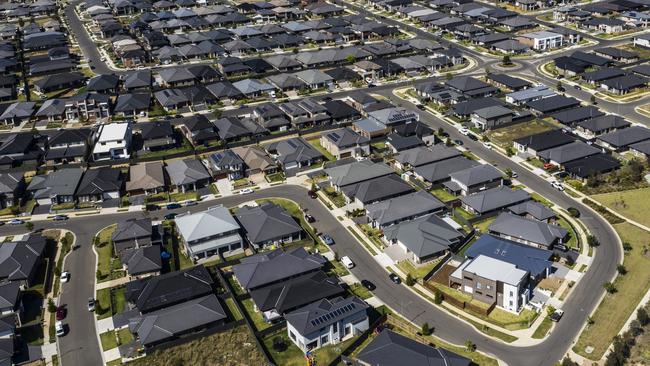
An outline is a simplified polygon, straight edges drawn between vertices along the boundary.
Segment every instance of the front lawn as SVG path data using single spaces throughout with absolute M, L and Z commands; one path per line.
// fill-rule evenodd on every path
M 421 265 L 417 265 L 417 266 L 408 260 L 404 260 L 397 263 L 397 267 L 405 273 L 411 274 L 414 279 L 418 279 L 418 278 L 422 279 L 440 262 L 440 258 L 426 263 Z
M 349 286 L 349 291 L 354 295 L 364 300 L 369 298 L 373 296 L 373 294 L 367 289 L 362 285 L 359 283 L 355 283 Z
M 472 224 L 474 228 L 478 230 L 482 233 L 487 233 L 490 225 L 496 218 L 497 217 L 492 217 L 476 222 Z
M 628 223 L 620 223 L 613 225 L 622 241 L 629 243 L 632 249 L 625 254 L 623 264 L 627 270 L 627 274 L 618 276 L 613 284 L 617 291 L 612 294 L 607 294 L 596 310 L 592 317 L 594 323 L 586 328 L 582 333 L 573 349 L 577 353 L 589 359 L 596 360 L 600 359 L 609 346 L 614 336 L 618 334 L 620 330 L 650 287 L 650 254 L 646 246 L 650 241 L 650 233 L 640 229 Z M 593 352 L 589 354 L 585 352 L 585 347 L 593 347 Z
M 537 328 L 532 335 L 532 338 L 537 339 L 541 339 L 545 337 L 548 333 L 550 330 L 552 326 L 552 322 L 549 317 L 545 317 Z
M 180 192 L 172 193 L 169 195 L 170 199 L 170 201 L 175 202 L 180 202 L 190 200 L 197 200 L 200 198 L 198 192 L 194 191 L 189 191 L 187 192 Z
M 111 330 L 100 334 L 100 338 L 103 351 L 107 351 L 114 348 L 118 347 L 118 344 L 115 331 Z
M 95 237 L 95 250 L 97 253 L 98 258 L 97 265 L 97 281 L 100 283 L 125 276 L 125 272 L 122 268 L 121 260 L 115 255 L 111 237 L 117 225 L 111 225 L 101 230 Z
M 339 192 L 338 192 L 332 187 L 326 187 L 322 189 L 324 190 L 323 191 L 328 198 L 334 203 L 334 205 L 340 208 L 346 205 L 346 201 L 344 196 Z

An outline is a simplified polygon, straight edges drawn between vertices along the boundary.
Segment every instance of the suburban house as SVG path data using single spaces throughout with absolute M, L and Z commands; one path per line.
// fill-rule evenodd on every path
M 150 246 L 156 244 L 162 244 L 163 238 L 162 228 L 160 224 L 156 225 L 152 225 L 152 220 L 148 218 L 139 219 L 133 218 L 118 222 L 111 236 L 111 241 L 113 245 L 114 252 L 116 256 L 120 256 L 125 250 L 136 248 Z
M 549 224 L 545 222 L 527 218 L 512 214 L 513 213 L 503 212 L 489 225 L 488 230 L 489 233 L 503 238 L 540 248 L 547 249 L 551 249 L 556 244 L 561 244 L 565 242 L 569 234 L 567 230 L 557 225 Z
M 257 249 L 269 246 L 283 244 L 301 240 L 303 236 L 303 232 L 301 227 L 291 215 L 290 213 L 281 206 L 272 202 L 265 202 L 255 206 L 244 206 L 236 210 L 234 214 L 242 227 L 244 234 L 253 247 Z
M 396 244 L 408 255 L 408 259 L 417 264 L 425 263 L 429 261 L 434 260 L 456 249 L 461 245 L 465 235 L 454 228 L 448 222 L 434 214 L 429 215 L 408 221 L 406 221 L 384 228 L 384 240 L 390 245 Z
M 560 129 L 552 130 L 531 135 L 520 138 L 513 141 L 514 148 L 520 153 L 534 156 L 538 155 L 539 152 L 557 147 L 571 143 L 576 140 L 571 136 Z
M 121 262 L 123 267 L 130 279 L 143 278 L 149 276 L 155 276 L 160 275 L 162 269 L 161 246 L 162 245 L 157 244 L 141 247 L 136 247 L 124 250 L 120 257 Z
M 278 171 L 278 166 L 265 150 L 258 146 L 247 146 L 243 147 L 237 147 L 232 150 L 244 161 L 245 167 L 245 175 L 250 177 L 256 174 L 272 174 Z
M 142 314 L 146 314 L 194 299 L 213 294 L 213 290 L 214 281 L 208 270 L 202 265 L 192 267 L 155 276 L 151 276 L 137 279 L 127 282 L 125 286 L 125 297 L 131 308 L 136 310 Z
M 348 157 L 355 157 L 366 156 L 370 154 L 370 140 L 366 137 L 362 136 L 351 129 L 352 128 L 344 128 L 321 134 L 320 143 L 323 148 L 324 148 L 338 160 Z
M 555 212 L 546 206 L 536 201 L 530 200 L 508 208 L 509 212 L 522 217 L 530 219 L 534 219 L 540 221 L 548 223 L 552 223 L 558 218 Z
M 424 365 L 431 366 L 471 366 L 473 362 L 469 359 L 447 350 L 418 342 L 387 328 L 386 328 L 359 352 L 356 358 L 363 366 L 420 366 Z
M 603 115 L 583 121 L 577 124 L 576 129 L 579 132 L 585 137 L 591 139 L 603 134 L 609 133 L 621 129 L 629 127 L 631 123 L 620 116 L 614 115 Z
M 8 208 L 19 205 L 22 195 L 26 187 L 25 185 L 24 172 L 15 171 L 15 172 L 8 171 L 0 173 L 0 209 Z
M 37 175 L 33 177 L 26 189 L 36 201 L 40 205 L 52 205 L 68 204 L 73 205 L 75 201 L 77 190 L 84 174 L 83 168 L 68 168 L 54 171 L 49 174 Z
M 325 169 L 325 173 L 329 178 L 330 183 L 338 192 L 344 187 L 372 179 L 388 175 L 394 173 L 392 169 L 387 165 L 383 163 L 375 163 L 370 160 L 362 160 Z
M 512 110 L 503 106 L 496 105 L 475 110 L 471 115 L 471 122 L 478 128 L 482 130 L 487 130 L 500 127 L 512 123 L 515 112 Z
M 426 165 L 461 156 L 463 154 L 457 149 L 452 147 L 448 147 L 443 144 L 439 144 L 431 147 L 422 147 L 422 146 L 411 149 L 400 151 L 395 157 L 395 166 L 399 169 L 404 171 L 417 168 Z
M 147 195 L 163 192 L 167 189 L 168 183 L 168 179 L 162 162 L 147 162 L 130 165 L 129 169 L 129 179 L 126 183 L 126 190 L 129 194 L 134 195 L 144 194 Z
M 386 227 L 406 221 L 412 220 L 432 213 L 439 212 L 445 209 L 445 205 L 432 195 L 424 190 L 415 192 L 390 199 L 367 205 L 365 208 L 368 219 L 372 227 L 385 229 Z
M 111 200 L 114 202 L 119 199 L 124 186 L 122 174 L 120 169 L 107 167 L 101 168 L 87 169 L 77 189 L 76 195 L 79 202 L 99 202 Z
M 91 142 L 93 133 L 91 129 L 87 128 L 75 128 L 73 129 L 62 129 L 57 131 L 48 138 L 48 148 L 44 158 L 47 165 L 54 165 L 72 163 L 80 163 L 85 161 Z
M 526 33 L 517 38 L 520 42 L 530 47 L 535 50 L 539 51 L 562 47 L 564 43 L 564 35 L 556 33 L 547 31 L 538 31 L 536 32 Z
M 394 130 L 397 135 L 405 137 L 410 137 L 414 136 L 423 141 L 425 145 L 430 146 L 436 143 L 437 139 L 435 133 L 431 127 L 420 121 L 416 121 L 396 126 Z
M 227 149 L 213 154 L 210 157 L 210 167 L 212 171 L 212 175 L 217 179 L 227 178 L 231 180 L 236 180 L 244 177 L 245 167 L 244 160 L 231 149 Z
M 466 196 L 460 198 L 463 208 L 470 212 L 478 215 L 482 215 L 496 211 L 505 209 L 508 207 L 527 201 L 531 199 L 530 195 L 526 191 L 519 189 L 515 190 L 502 186 L 482 191 Z
M 625 151 L 629 145 L 643 141 L 650 140 L 650 129 L 639 126 L 630 126 L 632 127 L 625 128 L 601 135 L 597 138 L 596 143 L 601 146 L 614 151 Z
M 400 178 L 398 175 L 393 173 L 393 174 L 386 175 L 362 181 L 354 184 L 350 184 L 341 188 L 341 192 L 345 198 L 347 204 L 351 204 L 355 207 L 362 208 L 369 204 L 389 199 L 413 192 L 413 187 Z
M 267 146 L 267 151 L 272 154 L 277 154 L 277 162 L 287 171 L 304 168 L 317 164 L 323 161 L 323 155 L 314 147 L 301 137 L 298 137 L 273 143 Z
M 12 314 L 16 314 L 16 320 L 20 323 L 20 316 L 17 315 L 23 311 L 22 297 L 20 288 L 21 286 L 19 282 L 4 282 L 0 284 L 0 314 L 3 318 L 8 315 Z
M 309 273 L 320 271 L 323 266 L 327 263 L 327 259 L 318 253 L 311 254 L 302 247 L 298 247 L 288 250 L 279 249 L 269 252 L 261 253 L 241 259 L 239 264 L 233 266 L 233 273 L 240 285 L 245 289 L 250 291 L 274 284 L 283 283 L 288 280 Z
M 202 259 L 210 257 L 214 255 L 220 255 L 243 249 L 243 240 L 240 234 L 240 227 L 227 208 L 220 206 L 209 207 L 206 211 L 189 214 L 184 214 L 176 217 L 175 222 L 178 229 L 183 246 L 184 252 L 192 259 Z
M 487 164 L 482 164 L 458 171 L 450 174 L 450 181 L 443 183 L 444 187 L 451 192 L 458 195 L 459 194 L 465 196 L 484 190 L 501 186 L 503 183 L 503 174 L 498 169 L 491 165 Z
M 208 185 L 211 179 L 211 176 L 201 161 L 194 158 L 187 158 L 189 159 L 173 160 L 167 163 L 165 169 L 170 179 L 171 185 L 180 192 L 195 191 Z
M 130 156 L 130 150 L 132 135 L 131 125 L 129 122 L 104 124 L 99 126 L 97 133 L 98 137 L 93 150 L 93 158 L 95 161 L 111 159 L 128 159 Z
M 570 143 L 539 152 L 538 155 L 541 159 L 549 163 L 561 166 L 569 162 L 600 153 L 600 149 L 580 141 L 575 141 Z
M 358 297 L 354 296 L 347 298 L 338 297 L 331 300 L 323 299 L 293 311 L 285 315 L 289 338 L 303 352 L 314 350 L 329 344 L 335 344 L 365 332 L 369 327 L 367 311 L 369 305 Z
M 25 289 L 34 285 L 33 281 L 40 265 L 41 265 L 46 246 L 46 241 L 45 237 L 38 235 L 30 235 L 26 238 L 24 238 L 20 241 L 11 241 L 0 244 L 0 281 L 7 281 L 19 283 L 21 288 Z
M 159 151 L 173 148 L 177 144 L 173 127 L 169 121 L 154 121 L 156 122 L 142 123 L 135 124 L 135 128 L 139 134 L 142 141 L 142 149 L 146 151 Z

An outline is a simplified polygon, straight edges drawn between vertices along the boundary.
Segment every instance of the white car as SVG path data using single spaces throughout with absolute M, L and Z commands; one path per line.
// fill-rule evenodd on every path
M 355 265 L 353 261 L 347 256 L 343 256 L 340 260 L 343 265 L 347 268 L 350 269 L 354 267 Z
M 106 58 L 105 57 L 101 57 L 100 60 L 101 62 L 105 62 L 106 60 Z
M 24 221 L 20 219 L 15 218 L 8 221 L 9 226 L 10 225 L 20 225 L 24 224 Z
M 462 134 L 466 136 L 468 136 L 470 132 L 469 131 L 467 128 L 462 128 L 458 131 Z
M 60 279 L 61 283 L 65 283 L 69 282 L 70 278 L 70 273 L 67 271 L 65 271 L 61 273 Z
M 490 142 L 483 142 L 483 146 L 488 149 L 492 149 L 492 146 Z
M 553 187 L 560 191 L 564 191 L 564 187 L 563 186 L 560 182 L 556 181 L 552 181 L 551 184 Z
M 56 336 L 60 337 L 64 335 L 65 335 L 65 330 L 62 321 L 56 321 L 55 324 L 55 328 Z
M 239 191 L 240 196 L 241 195 L 249 194 L 254 193 L 254 190 L 251 188 L 246 188 Z

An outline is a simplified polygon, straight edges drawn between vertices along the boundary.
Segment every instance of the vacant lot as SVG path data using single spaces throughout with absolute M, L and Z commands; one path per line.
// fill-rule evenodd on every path
M 547 122 L 540 120 L 533 120 L 535 121 L 525 122 L 502 128 L 495 129 L 489 132 L 488 136 L 490 140 L 504 147 L 510 146 L 513 140 L 530 135 L 547 131 L 552 129 L 556 129 L 557 127 Z
M 216 366 L 262 365 L 266 363 L 262 354 L 256 347 L 252 336 L 244 325 L 236 328 L 201 338 L 173 347 L 160 351 L 156 351 L 146 357 L 127 363 L 132 366 L 165 366 L 188 365 Z
M 585 357 L 595 360 L 600 359 L 603 354 L 610 344 L 613 338 L 620 330 L 628 318 L 633 312 L 643 296 L 650 287 L 650 252 L 648 252 L 647 245 L 650 241 L 650 234 L 628 223 L 623 223 L 614 225 L 622 241 L 630 244 L 632 249 L 625 254 L 624 265 L 628 272 L 624 275 L 618 277 L 614 282 L 616 293 L 606 295 L 593 316 L 594 323 L 585 330 L 574 347 L 574 351 Z M 585 351 L 585 347 L 593 347 L 593 352 L 589 355 Z
M 650 199 L 648 199 L 650 192 L 650 188 L 643 188 L 638 189 L 594 195 L 593 194 L 592 198 L 607 207 L 630 219 L 645 225 L 650 226 L 650 216 L 646 213 L 650 212 Z

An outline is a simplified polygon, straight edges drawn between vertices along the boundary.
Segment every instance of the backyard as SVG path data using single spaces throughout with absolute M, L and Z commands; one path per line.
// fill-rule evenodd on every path
M 613 283 L 616 293 L 606 295 L 592 316 L 593 324 L 589 325 L 582 333 L 573 349 L 577 353 L 590 359 L 599 360 L 609 346 L 613 338 L 620 330 L 650 287 L 650 253 L 647 248 L 650 241 L 650 233 L 640 229 L 628 223 L 620 223 L 613 225 L 623 242 L 629 243 L 631 249 L 625 253 L 623 264 L 627 270 L 627 274 L 618 276 Z M 586 350 L 590 346 L 593 350 L 590 354 Z
M 331 161 L 335 161 L 336 159 L 333 155 L 326 150 L 320 143 L 320 138 L 315 138 L 317 139 L 311 139 L 306 141 L 310 144 L 320 152 L 327 160 Z
M 99 283 L 119 278 L 125 276 L 125 272 L 119 259 L 114 254 L 113 246 L 111 237 L 116 227 L 114 224 L 101 230 L 95 238 L 95 250 L 97 253 L 98 258 L 97 263 L 97 280 Z
M 289 366 L 303 366 L 307 364 L 304 353 L 289 339 L 286 328 L 265 337 L 263 340 L 264 345 L 276 365 Z M 338 344 L 325 346 L 318 349 L 313 352 L 314 358 L 318 365 L 329 365 L 333 361 L 348 347 L 354 342 L 356 338 L 351 338 Z M 274 347 L 274 344 L 281 340 L 282 347 Z
M 435 197 L 444 202 L 447 202 L 456 199 L 457 197 L 445 189 L 441 187 L 442 188 L 437 188 L 430 191 L 430 193 L 434 195 Z
M 257 347 L 252 335 L 244 325 L 235 328 L 200 338 L 175 346 L 155 351 L 145 357 L 129 362 L 129 366 L 165 366 L 188 365 L 210 365 L 229 366 L 252 365 L 262 365 L 266 363 L 263 355 Z
M 650 226 L 650 216 L 646 213 L 650 212 L 650 201 L 647 196 L 650 195 L 650 188 L 642 188 L 631 190 L 593 195 L 592 198 L 608 208 L 609 208 L 632 220 L 644 225 Z
M 254 309 L 255 306 L 253 300 L 249 298 L 241 301 L 245 312 L 246 312 L 253 323 L 257 331 L 261 331 L 271 326 L 271 324 L 264 321 L 262 314 Z

